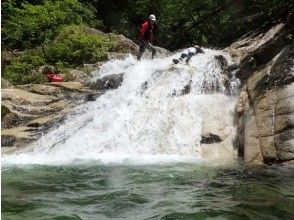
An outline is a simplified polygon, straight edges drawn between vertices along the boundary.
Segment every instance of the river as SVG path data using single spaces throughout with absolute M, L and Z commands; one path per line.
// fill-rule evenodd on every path
M 112 60 L 103 65 L 93 76 L 93 81 L 112 74 L 123 74 L 123 82 L 119 88 L 107 91 L 95 101 L 80 105 L 69 114 L 63 123 L 57 125 L 30 147 L 31 150 L 2 156 L 2 219 L 159 219 L 273 219 L 294 219 L 294 175 L 293 168 L 285 166 L 257 167 L 247 167 L 240 162 L 234 142 L 236 135 L 236 127 L 234 123 L 234 111 L 239 82 L 231 72 L 230 78 L 226 78 L 227 74 L 215 57 L 221 55 L 230 63 L 230 58 L 224 52 L 205 49 L 205 53 L 193 57 L 187 66 L 184 62 L 176 65 L 172 64 L 172 59 L 180 57 L 179 53 L 169 57 L 137 61 L 131 56 L 123 60 Z M 201 143 L 202 137 L 208 134 L 217 136 L 218 143 Z

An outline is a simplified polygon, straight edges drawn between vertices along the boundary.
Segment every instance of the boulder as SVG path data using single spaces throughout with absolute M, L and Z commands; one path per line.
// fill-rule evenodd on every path
M 89 85 L 92 89 L 99 90 L 105 90 L 114 89 L 118 88 L 121 84 L 123 80 L 123 77 L 124 73 L 121 73 L 117 74 L 113 74 L 102 77 L 104 78 L 99 79 L 95 82 L 94 83 L 90 83 Z
M 234 43 L 224 50 L 230 54 L 234 61 L 239 67 L 236 75 L 241 81 L 243 85 L 249 77 L 256 71 L 264 65 L 268 64 L 287 44 L 291 43 L 291 39 L 287 38 L 290 31 L 285 24 L 281 23 L 267 30 L 260 29 L 253 31 L 242 37 Z
M 121 53 L 130 53 L 134 55 L 136 55 L 139 49 L 139 46 L 131 40 L 122 35 L 116 35 L 111 33 L 108 35 L 118 41 L 117 42 L 117 43 L 115 47 L 114 47 L 112 52 Z
M 69 72 L 72 80 L 73 81 L 84 83 L 88 81 L 87 80 L 91 77 L 91 74 L 87 74 L 86 72 L 78 70 L 74 69 L 76 70 L 72 70 Z
M 108 54 L 108 58 L 109 60 L 113 59 L 118 60 L 122 60 L 128 57 L 129 55 L 130 54 L 123 53 L 113 52 L 109 52 Z
M 91 90 L 83 84 L 79 82 L 64 82 L 60 83 L 32 84 L 16 86 L 11 88 L 2 89 L 1 116 L 2 116 L 1 131 L 2 152 L 10 153 L 23 148 L 40 138 L 42 134 L 46 134 L 55 125 L 62 121 L 66 116 L 70 112 L 74 109 L 74 107 L 86 101 L 89 101 L 88 96 L 91 95 L 94 97 L 101 95 L 100 91 Z
M 239 135 L 238 139 L 239 147 L 243 153 L 246 162 L 250 164 L 271 163 L 280 163 L 290 161 L 294 159 L 294 119 L 293 115 L 294 109 L 294 73 L 293 69 L 294 63 L 294 44 L 286 46 L 267 64 L 262 66 L 249 77 L 245 83 L 241 92 L 238 103 L 236 107 Z
M 1 88 L 3 89 L 11 87 L 13 87 L 13 85 L 7 80 L 1 77 Z

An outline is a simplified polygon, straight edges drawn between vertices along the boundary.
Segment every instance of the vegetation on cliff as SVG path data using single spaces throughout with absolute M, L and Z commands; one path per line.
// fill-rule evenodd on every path
M 106 53 L 116 47 L 116 39 L 110 35 L 106 35 L 87 31 L 89 27 L 108 32 L 123 34 L 136 42 L 140 23 L 151 13 L 155 13 L 158 19 L 159 29 L 155 44 L 171 50 L 185 47 L 195 43 L 206 46 L 223 47 L 228 45 L 241 36 L 256 28 L 268 27 L 277 22 L 285 21 L 288 14 L 294 7 L 294 3 L 287 0 L 196 0 L 123 0 L 119 1 L 113 0 L 40 0 L 2 0 L 2 69 L 4 78 L 15 84 L 38 83 L 45 81 L 44 76 L 37 71 L 38 67 L 45 65 L 52 65 L 66 74 L 66 68 L 74 68 L 85 63 L 101 61 L 106 59 Z
M 3 47 L 2 61 L 3 77 L 7 79 L 14 84 L 39 83 L 47 81 L 45 77 L 38 69 L 42 65 L 51 65 L 64 74 L 67 74 L 67 68 L 73 68 L 88 62 L 95 62 L 107 59 L 106 52 L 115 46 L 115 39 L 97 33 L 93 34 L 87 31 L 88 26 L 96 27 L 101 27 L 101 22 L 94 18 L 95 8 L 86 6 L 75 0 L 59 0 L 53 1 L 49 0 L 41 1 L 23 1 L 7 0 L 2 2 L 2 12 L 3 16 L 2 31 L 2 49 Z M 12 51 L 10 59 L 5 59 L 5 55 L 8 51 Z

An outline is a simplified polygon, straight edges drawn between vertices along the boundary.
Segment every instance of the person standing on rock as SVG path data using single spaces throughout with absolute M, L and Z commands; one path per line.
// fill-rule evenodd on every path
M 151 14 L 148 19 L 147 21 L 146 21 L 141 25 L 139 34 L 140 42 L 139 52 L 137 56 L 137 60 L 140 60 L 143 54 L 146 49 L 150 50 L 152 53 L 152 59 L 154 58 L 156 54 L 156 50 L 154 46 L 153 47 L 154 34 L 156 33 L 157 29 L 156 19 L 155 15 Z

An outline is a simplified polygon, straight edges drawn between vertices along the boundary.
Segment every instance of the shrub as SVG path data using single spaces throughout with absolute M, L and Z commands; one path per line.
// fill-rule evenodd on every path
M 98 31 L 95 33 L 91 33 L 88 27 L 81 25 L 72 25 L 63 27 L 53 42 L 49 41 L 37 48 L 24 51 L 20 56 L 14 57 L 8 65 L 4 67 L 3 77 L 8 80 L 13 84 L 42 83 L 47 81 L 46 77 L 41 73 L 38 72 L 39 66 L 50 65 L 54 66 L 56 70 L 60 70 L 61 73 L 65 75 L 65 80 L 71 80 L 72 78 L 68 72 L 69 68 L 77 67 L 84 63 L 93 63 L 99 61 L 107 60 L 107 52 L 116 46 L 116 42 L 114 38 L 103 34 Z
M 45 76 L 37 71 L 37 68 L 45 63 L 45 61 L 40 50 L 38 49 L 34 49 L 36 50 L 30 50 L 26 51 L 21 55 L 12 60 L 10 64 L 6 66 L 3 72 L 3 77 L 8 80 L 14 85 L 19 84 L 35 83 L 39 83 L 46 82 L 47 81 Z
M 53 42 L 54 43 L 47 43 L 43 48 L 45 52 L 44 54 L 46 61 L 52 64 L 59 63 L 61 62 L 63 65 L 67 63 L 71 66 L 77 66 L 84 63 L 93 63 L 98 61 L 102 61 L 107 59 L 107 52 L 116 45 L 114 40 L 100 34 L 95 33 L 95 34 L 89 32 L 89 30 L 86 26 L 80 25 L 70 25 L 62 28 L 59 34 Z
M 8 0 L 2 3 L 3 7 L 4 19 L 2 25 L 2 39 L 6 47 L 19 49 L 30 48 L 41 44 L 47 40 L 53 40 L 61 25 L 70 24 L 80 24 L 86 21 L 92 21 L 87 23 L 93 23 L 94 19 L 94 9 L 84 6 L 77 0 L 43 0 L 39 5 L 34 5 L 26 2 L 22 3 L 20 8 L 16 1 Z

